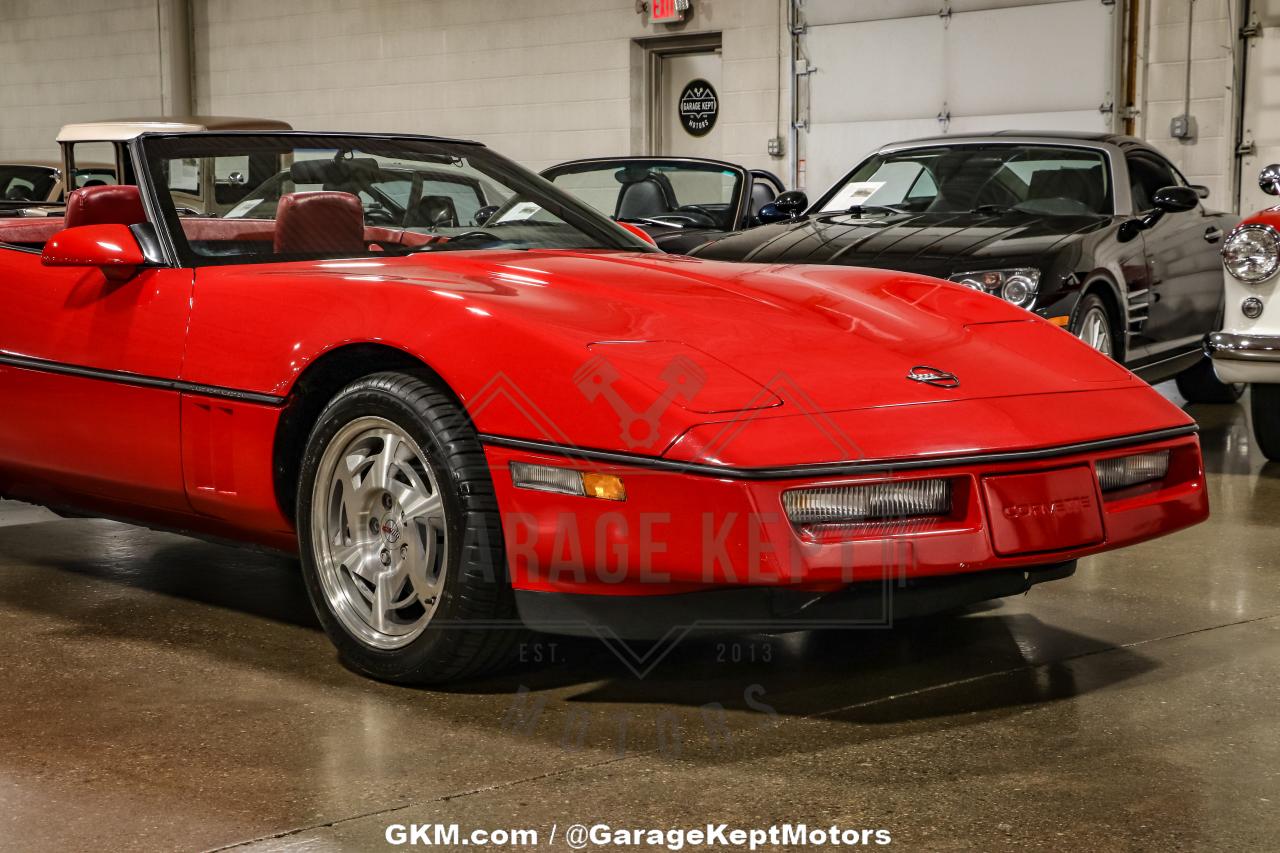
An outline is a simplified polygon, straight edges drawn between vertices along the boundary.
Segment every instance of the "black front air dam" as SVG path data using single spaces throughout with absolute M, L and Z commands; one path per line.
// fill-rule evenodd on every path
M 516 590 L 515 595 L 520 617 L 528 627 L 542 632 L 580 636 L 614 636 L 624 639 L 659 639 L 673 632 L 706 635 L 729 635 L 766 632 L 773 633 L 820 628 L 884 627 L 899 619 L 928 615 L 987 600 L 1020 594 L 1043 582 L 1069 577 L 1076 570 L 1075 560 L 1050 565 L 905 580 L 861 582 L 834 593 L 812 593 L 774 587 L 740 587 L 670 595 L 636 596 L 585 595 Z

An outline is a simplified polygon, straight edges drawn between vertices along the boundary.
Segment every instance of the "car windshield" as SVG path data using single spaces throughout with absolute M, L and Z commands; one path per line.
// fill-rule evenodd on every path
M 44 201 L 48 199 L 57 181 L 58 173 L 55 168 L 35 165 L 7 165 L 0 165 L 0 200 L 24 202 L 33 201 Z
M 458 221 L 473 222 L 481 209 L 506 197 L 495 185 L 472 175 L 437 169 L 378 166 L 366 171 L 355 192 L 362 204 L 366 222 L 392 226 L 407 225 L 430 225 L 443 205 L 451 204 Z M 291 169 L 282 171 L 248 194 L 225 213 L 225 218 L 275 219 L 281 197 L 293 193 L 325 190 L 324 181 L 295 180 Z M 417 208 L 412 207 L 415 194 L 419 200 Z M 422 198 L 434 199 L 424 206 Z M 319 178 L 318 174 L 303 177 Z
M 558 187 L 575 195 L 602 213 L 621 221 L 643 224 L 658 224 L 680 227 L 732 228 L 742 182 L 741 172 L 719 164 L 690 161 L 676 162 L 626 159 L 614 161 L 572 164 L 546 171 L 544 175 Z
M 292 134 L 186 134 L 143 138 L 147 167 L 158 189 L 181 251 L 198 263 L 241 263 L 325 257 L 372 257 L 423 252 L 494 249 L 649 249 L 583 204 L 551 188 L 535 176 L 480 145 L 419 138 Z
M 1113 208 L 1111 187 L 1105 154 L 1093 149 L 1051 145 L 981 144 L 928 147 L 873 155 L 825 197 L 819 208 L 822 213 L 853 211 L 857 213 L 906 212 L 998 212 L 1010 210 L 1039 215 L 1110 214 Z

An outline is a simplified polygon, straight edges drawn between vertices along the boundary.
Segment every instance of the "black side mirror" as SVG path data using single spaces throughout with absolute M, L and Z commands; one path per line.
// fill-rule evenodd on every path
M 798 218 L 808 208 L 809 204 L 806 194 L 798 190 L 792 190 L 780 194 L 770 203 L 763 206 L 757 215 L 760 222 L 766 224 L 788 221 Z
M 1122 243 L 1133 239 L 1142 231 L 1151 229 L 1162 220 L 1166 214 L 1184 212 L 1196 209 L 1199 205 L 1200 195 L 1196 187 L 1172 185 L 1158 189 L 1151 198 L 1153 208 L 1140 216 L 1123 222 L 1117 235 Z
M 1204 185 L 1190 185 L 1190 189 L 1194 189 L 1199 199 L 1207 199 L 1210 195 L 1210 188 Z
M 490 205 L 479 208 L 474 215 L 474 225 L 484 225 L 492 216 L 499 209 L 497 205 Z
M 1270 164 L 1261 171 L 1258 181 L 1260 189 L 1265 193 L 1272 195 L 1280 195 L 1280 164 Z
M 780 194 L 775 198 L 773 204 L 780 212 L 792 218 L 800 216 L 810 206 L 805 192 L 797 190 L 791 190 Z
M 1190 211 L 1198 208 L 1200 197 L 1195 187 L 1185 186 L 1167 186 L 1156 191 L 1152 197 L 1152 202 L 1155 208 L 1166 213 L 1177 213 Z

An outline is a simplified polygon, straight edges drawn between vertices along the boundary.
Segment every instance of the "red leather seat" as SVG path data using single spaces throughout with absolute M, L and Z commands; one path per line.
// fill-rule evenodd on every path
M 89 225 L 118 224 L 129 226 L 146 222 L 146 217 L 138 187 L 130 186 L 103 185 L 77 189 L 67 197 L 64 224 L 67 228 Z
M 314 191 L 286 194 L 281 198 L 277 209 L 274 251 L 278 254 L 366 254 L 368 247 L 365 239 L 363 209 L 358 197 L 350 193 L 331 191 Z

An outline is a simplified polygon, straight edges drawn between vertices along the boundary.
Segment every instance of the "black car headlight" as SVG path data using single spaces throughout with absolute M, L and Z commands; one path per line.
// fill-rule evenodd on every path
M 1028 309 L 1034 302 L 1040 279 L 1040 270 L 1033 268 L 1013 268 L 1011 269 L 988 270 L 960 273 L 950 276 L 949 280 L 1002 298 L 1014 305 Z
M 1248 224 L 1237 227 L 1229 236 L 1222 249 L 1224 268 L 1236 279 L 1249 284 L 1257 284 L 1271 277 L 1280 267 L 1280 235 L 1273 226 L 1262 224 Z

